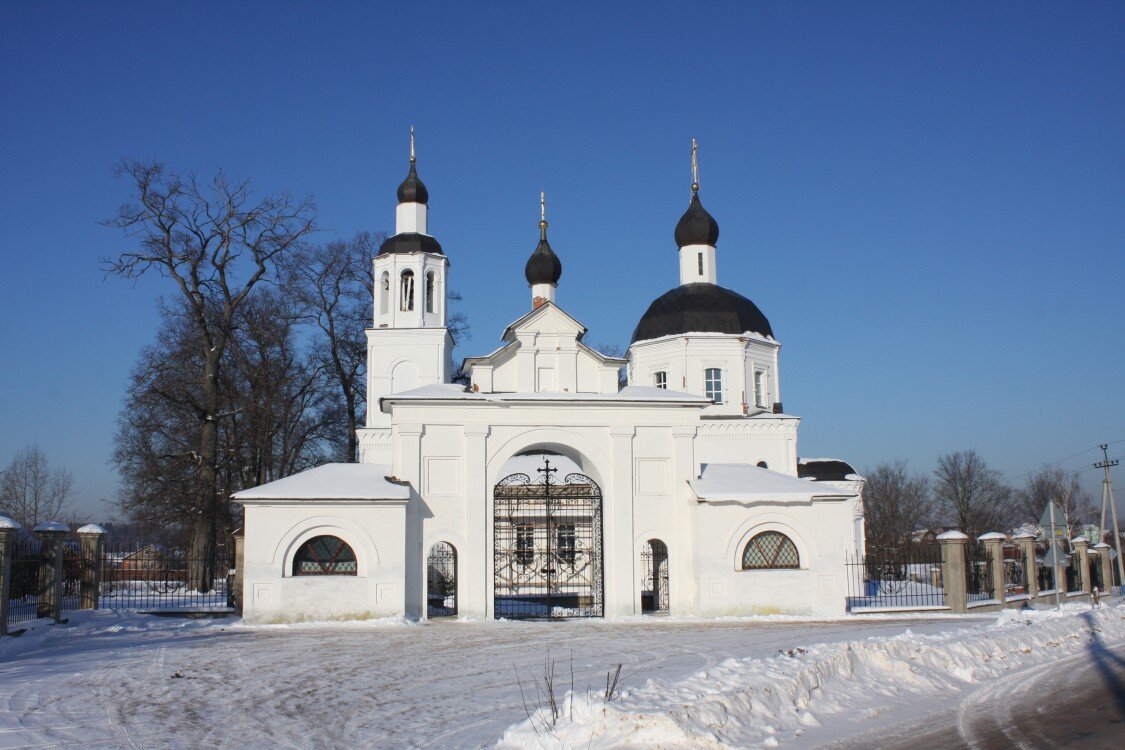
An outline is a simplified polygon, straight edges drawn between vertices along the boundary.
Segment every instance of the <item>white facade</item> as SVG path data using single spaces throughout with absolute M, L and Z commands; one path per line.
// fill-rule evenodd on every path
M 373 326 L 368 333 L 368 424 L 361 434 L 360 465 L 330 465 L 235 495 L 245 507 L 244 618 L 253 622 L 386 616 L 428 617 L 428 606 L 470 617 L 506 616 L 520 607 L 542 607 L 544 614 L 585 612 L 612 618 L 655 610 L 710 616 L 775 612 L 828 615 L 845 612 L 845 556 L 862 544 L 861 478 L 848 475 L 817 481 L 800 477 L 797 444 L 799 418 L 780 412 L 779 342 L 760 332 L 685 331 L 634 341 L 627 361 L 605 356 L 582 343 L 586 328 L 556 303 L 555 284 L 531 283 L 535 307 L 502 332 L 500 349 L 463 362 L 468 384 L 453 384 L 445 306 L 447 259 L 434 245 L 397 243 L 393 237 L 374 262 L 375 291 Z M 541 490 L 524 482 L 544 458 L 561 469 L 556 486 L 598 498 L 524 506 L 505 499 Z M 681 248 L 681 284 L 716 284 L 715 229 L 708 245 L 686 244 Z M 427 232 L 426 206 L 408 201 L 398 206 L 396 237 Z M 448 551 L 440 575 L 431 553 Z M 619 370 L 628 365 L 628 385 L 618 385 Z

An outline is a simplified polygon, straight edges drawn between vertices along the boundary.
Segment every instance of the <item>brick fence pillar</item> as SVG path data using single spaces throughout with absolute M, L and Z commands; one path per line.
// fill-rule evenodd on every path
M 1084 538 L 1076 538 L 1071 541 L 1076 556 L 1079 573 L 1079 582 L 1080 590 L 1088 594 L 1091 592 L 1092 588 L 1089 574 L 1088 541 Z
M 1038 598 L 1038 571 L 1035 551 L 1035 536 L 1028 534 L 1020 534 L 1013 537 L 1013 541 L 1017 543 L 1021 549 L 1024 562 L 1025 577 L 1027 582 L 1026 591 L 1030 599 Z
M 1110 544 L 1101 542 L 1093 546 L 1098 553 L 1099 561 L 1101 568 L 1103 588 L 1102 594 L 1108 594 L 1112 591 L 1113 575 L 1113 569 L 1112 562 L 1110 558 Z
M 80 538 L 81 558 L 80 609 L 98 609 L 99 601 L 104 544 L 105 528 L 95 524 L 89 524 L 79 528 L 77 532 Z
M 959 531 L 948 531 L 936 537 L 941 546 L 945 602 L 950 611 L 960 613 L 967 611 L 966 547 L 969 539 L 967 535 Z
M 989 532 L 978 537 L 978 541 L 982 542 L 988 554 L 990 562 L 992 598 L 1001 602 L 1005 601 L 1005 576 L 1003 554 L 1003 545 L 1006 539 L 1004 534 L 996 532 Z
M 69 529 L 65 524 L 49 521 L 37 525 L 33 530 L 40 541 L 40 560 L 37 584 L 37 618 L 52 618 L 57 622 L 61 621 L 63 564 L 63 540 Z
M 4 516 L 0 516 L 0 636 L 6 635 L 8 631 L 7 627 L 8 621 L 11 578 L 11 569 L 12 547 L 16 532 L 21 528 L 19 524 L 13 520 Z

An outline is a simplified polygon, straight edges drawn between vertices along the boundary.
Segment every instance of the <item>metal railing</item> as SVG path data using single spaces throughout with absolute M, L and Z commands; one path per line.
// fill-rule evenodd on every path
M 848 581 L 848 610 L 864 608 L 909 608 L 944 607 L 946 603 L 942 577 L 942 564 L 940 547 L 936 545 L 913 545 L 904 547 L 869 552 L 862 557 L 852 554 L 848 555 L 845 565 Z

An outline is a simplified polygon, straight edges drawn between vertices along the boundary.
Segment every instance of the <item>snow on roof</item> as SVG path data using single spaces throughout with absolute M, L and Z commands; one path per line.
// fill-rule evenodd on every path
M 82 534 L 106 534 L 107 530 L 103 527 L 99 525 L 90 523 L 92 524 L 87 524 L 77 529 L 77 533 Z
M 35 526 L 33 530 L 35 532 L 69 532 L 69 527 L 62 523 L 55 521 L 46 521 Z
M 500 402 L 523 401 L 572 401 L 637 402 L 654 402 L 679 403 L 705 406 L 711 403 L 710 399 L 699 395 L 648 386 L 626 386 L 616 393 L 548 392 L 513 392 L 487 393 L 470 391 L 458 384 L 432 384 L 383 397 L 380 402 L 419 400 L 446 400 Z
M 0 529 L 18 529 L 22 528 L 20 524 L 13 519 L 0 515 Z
M 701 477 L 688 482 L 698 498 L 712 500 L 737 500 L 759 498 L 767 498 L 777 500 L 810 500 L 815 497 L 840 497 L 853 496 L 850 492 L 798 478 L 752 465 L 751 464 L 703 464 Z
M 381 499 L 406 500 L 410 495 L 410 486 L 389 480 L 390 466 L 379 464 L 330 463 L 253 488 L 235 493 L 232 497 L 239 502 L 274 499 L 375 500 Z

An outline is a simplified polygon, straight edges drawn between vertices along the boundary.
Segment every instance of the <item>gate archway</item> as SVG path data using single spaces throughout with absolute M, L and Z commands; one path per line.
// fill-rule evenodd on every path
M 545 458 L 534 479 L 526 473 L 509 474 L 494 486 L 494 611 L 496 617 L 509 619 L 599 617 L 604 615 L 602 515 L 602 491 L 593 478 L 578 472 L 570 472 L 560 479 L 549 458 Z
M 641 591 L 642 613 L 653 613 L 668 612 L 670 604 L 669 587 L 669 568 L 668 551 L 665 543 L 658 539 L 649 539 L 642 548 L 641 557 Z
M 436 542 L 430 549 L 427 559 L 427 617 L 457 616 L 457 556 L 455 548 L 447 542 Z

